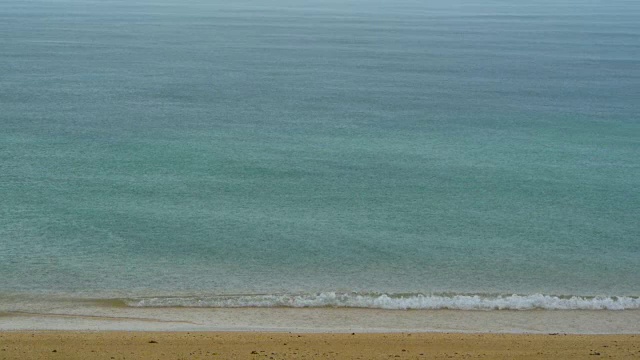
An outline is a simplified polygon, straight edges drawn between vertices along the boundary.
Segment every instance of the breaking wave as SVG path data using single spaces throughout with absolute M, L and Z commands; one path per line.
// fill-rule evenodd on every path
M 621 310 L 640 309 L 640 298 L 627 296 L 613 297 L 560 296 L 539 294 L 527 295 L 466 295 L 456 294 L 452 295 L 394 294 L 374 294 L 324 292 L 313 294 L 233 295 L 197 297 L 161 297 L 130 299 L 126 301 L 128 306 L 137 307 L 183 307 L 228 308 L 256 307 L 319 308 L 325 307 L 340 308 L 365 308 L 403 310 L 416 309 L 489 310 L 532 310 L 536 309 L 555 310 Z

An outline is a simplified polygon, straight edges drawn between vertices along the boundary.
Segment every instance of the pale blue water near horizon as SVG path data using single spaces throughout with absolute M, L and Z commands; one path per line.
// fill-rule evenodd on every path
M 339 1 L 172 1 L 7 0 L 0 2 L 0 296 L 52 295 L 89 298 L 124 298 L 130 306 L 333 306 L 399 308 L 465 308 L 640 309 L 640 4 L 635 1 L 412 1 L 355 0 Z

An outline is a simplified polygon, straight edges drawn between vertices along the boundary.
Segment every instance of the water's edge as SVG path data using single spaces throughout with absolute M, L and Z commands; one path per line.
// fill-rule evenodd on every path
M 584 334 L 640 334 L 640 310 L 637 298 L 581 298 L 538 296 L 539 301 L 543 300 L 577 304 L 608 304 L 609 308 L 593 306 L 587 309 L 543 309 L 539 307 L 493 310 L 478 308 L 471 310 L 440 308 L 412 309 L 408 307 L 403 308 L 347 307 L 334 304 L 349 298 L 347 294 L 315 294 L 318 298 L 333 299 L 334 305 L 312 306 L 261 305 L 245 303 L 245 307 L 216 306 L 212 303 L 204 303 L 205 298 L 200 298 L 200 305 L 195 304 L 196 298 L 191 298 L 192 304 L 181 303 L 189 298 L 101 299 L 69 299 L 50 297 L 1 297 L 0 302 L 0 331 L 38 330 L 143 331 L 285 331 L 308 332 L 444 332 L 485 333 L 561 333 Z M 535 296 L 517 296 L 479 300 L 473 296 L 457 295 L 458 301 L 499 302 L 531 301 Z M 418 297 L 378 295 L 378 301 L 398 302 L 405 301 L 419 302 Z M 217 296 L 216 301 L 246 301 L 251 295 Z M 624 310 L 612 310 L 619 301 L 626 301 L 628 308 Z M 310 295 L 298 295 L 295 301 L 311 301 Z M 434 301 L 438 299 L 422 295 L 421 302 Z M 267 295 L 253 295 L 264 300 Z M 215 297 L 209 297 L 207 301 L 212 301 Z M 355 297 L 367 298 L 361 294 Z
M 472 311 L 450 310 L 418 310 L 396 311 L 372 309 L 316 308 L 236 308 L 214 309 L 182 308 L 107 308 L 77 309 L 59 309 L 52 313 L 9 312 L 0 315 L 0 331 L 51 330 L 80 331 L 253 331 L 334 333 L 351 332 L 445 332 L 468 333 L 534 333 L 601 334 L 640 334 L 640 310 L 610 311 L 574 310 L 540 311 Z

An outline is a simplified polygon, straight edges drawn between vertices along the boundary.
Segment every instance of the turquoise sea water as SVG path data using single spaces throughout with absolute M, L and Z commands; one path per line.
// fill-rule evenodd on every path
M 399 308 L 640 308 L 640 78 L 640 3 L 636 1 L 467 1 L 361 0 L 331 1 L 173 1 L 7 0 L 0 2 L 0 295 L 53 294 L 72 297 L 125 298 L 130 306 L 337 306 Z

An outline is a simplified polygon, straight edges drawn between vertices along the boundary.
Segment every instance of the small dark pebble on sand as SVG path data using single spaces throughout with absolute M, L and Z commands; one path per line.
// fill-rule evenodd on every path
M 157 341 L 153 340 L 149 341 L 148 343 L 153 343 L 154 344 L 159 343 Z

